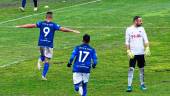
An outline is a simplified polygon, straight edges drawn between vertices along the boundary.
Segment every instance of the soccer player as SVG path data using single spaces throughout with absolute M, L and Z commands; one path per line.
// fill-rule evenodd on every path
M 20 7 L 21 12 L 22 11 L 25 11 L 26 1 L 27 0 L 22 0 L 22 7 Z M 37 0 L 33 0 L 34 4 L 34 11 L 37 11 L 38 10 L 37 5 Z
M 80 33 L 79 31 L 66 28 L 62 27 L 59 25 L 53 22 L 52 21 L 53 17 L 53 13 L 51 12 L 47 12 L 46 15 L 46 20 L 44 21 L 40 21 L 35 24 L 28 24 L 17 26 L 15 27 L 22 28 L 38 28 L 40 29 L 40 33 L 38 45 L 40 48 L 40 57 L 38 61 L 38 69 L 40 69 L 41 65 L 40 66 L 40 62 L 43 62 L 44 64 L 44 68 L 42 74 L 42 78 L 43 80 L 47 80 L 46 75 L 49 68 L 49 64 L 51 57 L 52 59 L 53 51 L 53 40 L 55 31 L 69 32 Z
M 151 54 L 150 51 L 149 44 L 146 32 L 145 31 L 144 27 L 142 27 L 142 18 L 139 16 L 135 16 L 133 19 L 133 25 L 127 28 L 126 31 L 125 41 L 127 49 L 127 55 L 128 55 L 130 59 L 129 62 L 128 79 L 128 85 L 127 92 L 131 92 L 132 90 L 132 85 L 133 75 L 136 63 L 136 61 L 139 68 L 140 74 L 139 73 L 140 79 L 140 86 L 141 90 L 146 90 L 147 88 L 145 87 L 144 80 L 144 73 L 145 59 L 145 55 L 148 56 Z
M 75 47 L 73 51 L 70 59 L 67 65 L 67 67 L 71 67 L 73 61 L 74 59 L 73 72 L 73 78 L 74 88 L 77 93 L 78 91 L 81 96 L 86 96 L 87 92 L 87 85 L 89 78 L 90 74 L 91 66 L 94 68 L 96 68 L 97 60 L 97 56 L 95 51 L 96 50 L 92 48 L 89 44 L 90 40 L 90 36 L 87 34 L 86 33 L 83 37 L 83 43 L 80 45 Z M 93 63 L 90 61 L 93 60 Z

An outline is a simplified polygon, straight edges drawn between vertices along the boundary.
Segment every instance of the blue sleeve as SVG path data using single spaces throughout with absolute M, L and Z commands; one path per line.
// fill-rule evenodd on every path
M 61 26 L 57 24 L 55 24 L 54 27 L 55 30 L 60 30 L 60 28 Z
M 93 50 L 92 55 L 93 64 L 96 66 L 97 64 L 97 55 L 95 50 Z
M 71 65 L 73 61 L 78 52 L 78 51 L 77 47 L 75 47 L 70 58 L 69 62 Z
M 41 26 L 41 22 L 39 20 L 36 24 L 36 25 L 39 29 Z

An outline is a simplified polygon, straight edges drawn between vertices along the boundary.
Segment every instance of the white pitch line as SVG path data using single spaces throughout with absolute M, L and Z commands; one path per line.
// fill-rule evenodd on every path
M 22 59 L 24 60 L 20 60 L 16 61 L 6 64 L 0 66 L 0 68 L 2 68 L 10 66 L 14 64 L 17 64 L 26 60 L 27 59 Z
M 33 16 L 42 15 L 40 14 L 45 14 L 47 12 L 43 12 L 35 14 L 22 17 L 18 18 L 5 21 L 0 22 L 0 26 L 2 24 L 11 22 L 16 21 L 21 19 L 28 18 Z M 102 0 L 94 0 L 96 1 L 92 1 L 80 4 L 70 6 L 56 9 L 52 10 L 53 12 L 61 10 L 75 7 L 89 4 L 101 1 Z

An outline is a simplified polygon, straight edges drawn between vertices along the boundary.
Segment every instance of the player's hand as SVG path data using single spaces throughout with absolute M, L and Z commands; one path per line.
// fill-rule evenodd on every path
M 73 30 L 73 32 L 79 34 L 80 32 L 76 30 Z
M 68 62 L 67 67 L 71 67 L 71 65 L 73 64 L 69 63 Z
M 144 54 L 147 56 L 150 56 L 151 54 L 150 49 L 151 48 L 147 47 L 146 46 Z
M 96 67 L 96 65 L 93 64 L 92 67 L 94 70 Z
M 131 58 L 129 59 L 133 59 L 134 58 L 134 54 L 129 50 L 127 50 L 127 55 Z

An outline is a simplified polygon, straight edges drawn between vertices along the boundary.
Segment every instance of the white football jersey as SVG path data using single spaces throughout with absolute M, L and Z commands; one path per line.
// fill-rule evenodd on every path
M 144 53 L 144 43 L 148 43 L 148 39 L 144 28 L 142 26 L 140 27 L 130 26 L 132 27 L 128 27 L 126 30 L 126 34 L 125 38 L 126 40 L 125 41 L 126 45 L 130 45 L 130 49 L 133 54 L 136 55 L 143 55 Z

